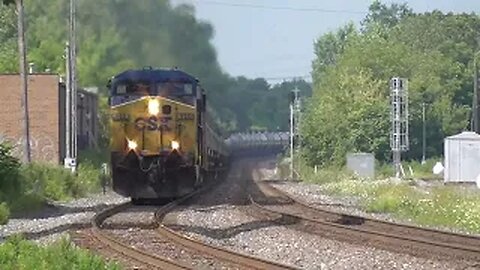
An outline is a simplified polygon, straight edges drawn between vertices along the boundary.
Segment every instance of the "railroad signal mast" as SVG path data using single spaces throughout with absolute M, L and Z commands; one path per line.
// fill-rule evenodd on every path
M 472 122 L 471 129 L 473 132 L 480 133 L 479 113 L 480 89 L 480 80 L 478 67 L 477 60 L 476 61 L 477 56 L 480 51 L 474 56 L 474 82 L 472 112 Z
M 395 77 L 390 80 L 390 99 L 391 111 L 390 115 L 391 121 L 390 144 L 393 156 L 393 162 L 395 169 L 397 179 L 404 177 L 405 175 L 401 162 L 401 153 L 409 150 L 409 135 L 408 120 L 409 116 L 408 109 L 408 80 L 396 77 Z

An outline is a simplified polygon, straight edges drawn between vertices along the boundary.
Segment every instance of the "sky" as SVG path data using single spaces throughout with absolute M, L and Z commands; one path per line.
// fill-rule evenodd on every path
M 359 23 L 365 17 L 372 0 L 271 0 L 172 0 L 173 4 L 188 3 L 195 6 L 197 18 L 210 22 L 214 26 L 215 34 L 213 44 L 216 48 L 219 61 L 224 71 L 233 76 L 245 76 L 249 78 L 263 77 L 273 83 L 289 79 L 293 77 L 303 77 L 310 81 L 311 62 L 314 58 L 313 45 L 316 39 L 328 31 L 332 31 L 349 22 Z M 480 0 L 410 0 L 405 2 L 416 12 L 422 12 L 437 9 L 446 12 L 473 12 L 480 13 Z M 384 1 L 387 4 L 400 1 Z

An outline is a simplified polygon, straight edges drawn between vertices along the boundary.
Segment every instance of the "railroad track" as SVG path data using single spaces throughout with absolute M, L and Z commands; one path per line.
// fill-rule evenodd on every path
M 296 268 L 249 255 L 235 252 L 230 250 L 215 246 L 207 245 L 197 240 L 188 237 L 173 230 L 162 224 L 162 220 L 167 214 L 181 203 L 191 198 L 190 196 L 172 202 L 161 208 L 154 214 L 159 225 L 157 231 L 161 236 L 190 249 L 195 250 L 203 254 L 207 254 L 220 260 L 232 263 L 233 264 L 238 265 L 243 269 L 268 269 L 277 270 L 296 269 Z
M 94 239 L 115 252 L 128 259 L 154 269 L 170 269 L 174 270 L 187 269 L 191 269 L 190 267 L 178 263 L 163 257 L 161 257 L 127 245 L 120 240 L 106 233 L 101 227 L 103 221 L 109 217 L 128 209 L 132 205 L 129 203 L 126 203 L 110 208 L 97 214 L 92 220 L 92 230 Z
M 173 243 L 195 251 L 200 254 L 204 254 L 217 259 L 220 261 L 229 263 L 236 266 L 235 268 L 242 269 L 296 269 L 296 268 L 244 254 L 238 253 L 225 249 L 208 245 L 179 233 L 162 224 L 163 217 L 180 204 L 203 192 L 206 188 L 204 188 L 172 202 L 158 209 L 155 214 L 155 218 L 158 225 L 156 231 L 162 238 L 167 239 Z M 153 254 L 147 252 L 130 246 L 109 234 L 102 228 L 102 223 L 109 217 L 126 210 L 132 205 L 129 202 L 121 205 L 110 208 L 96 215 L 92 220 L 92 230 L 94 239 L 100 242 L 103 246 L 107 246 L 116 253 L 120 254 L 121 256 L 134 261 L 151 268 L 162 269 L 194 269 L 194 266 L 182 264 L 176 262 L 170 259 Z
M 435 255 L 441 257 L 445 256 L 457 259 L 476 261 L 480 262 L 480 237 L 460 234 L 407 225 L 340 213 L 329 210 L 311 206 L 272 186 L 268 182 L 258 182 L 260 189 L 269 197 L 263 202 L 257 201 L 250 196 L 251 203 L 260 210 L 273 214 L 280 215 L 292 223 L 297 223 L 301 222 L 308 223 L 308 230 L 321 233 L 330 232 L 346 240 L 357 239 L 353 242 L 367 243 L 391 250 L 409 253 L 414 255 L 427 256 Z

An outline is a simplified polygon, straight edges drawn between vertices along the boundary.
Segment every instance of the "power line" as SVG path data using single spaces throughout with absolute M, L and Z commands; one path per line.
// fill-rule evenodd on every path
M 295 76 L 291 76 L 267 77 L 258 77 L 265 79 L 267 81 L 279 81 L 286 80 L 303 79 L 307 79 L 311 78 L 311 75 L 299 75 Z
M 363 11 L 343 10 L 334 10 L 330 9 L 312 8 L 314 7 L 306 8 L 300 8 L 285 6 L 275 6 L 263 5 L 251 4 L 229 3 L 206 0 L 192 0 L 192 1 L 204 4 L 216 5 L 221 6 L 237 7 L 244 8 L 264 9 L 271 10 L 283 10 L 303 12 L 310 12 L 333 13 L 340 13 L 359 14 L 363 15 L 368 13 Z

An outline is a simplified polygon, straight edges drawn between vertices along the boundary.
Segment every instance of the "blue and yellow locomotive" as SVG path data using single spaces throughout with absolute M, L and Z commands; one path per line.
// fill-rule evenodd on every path
M 190 192 L 202 184 L 206 176 L 225 167 L 228 156 L 228 151 L 221 136 L 217 134 L 207 113 L 205 92 L 195 78 L 179 69 L 149 69 L 127 70 L 113 77 L 108 84 L 109 91 L 111 144 L 110 143 L 113 190 L 124 196 L 130 197 L 134 200 L 141 199 L 172 198 L 181 196 Z

